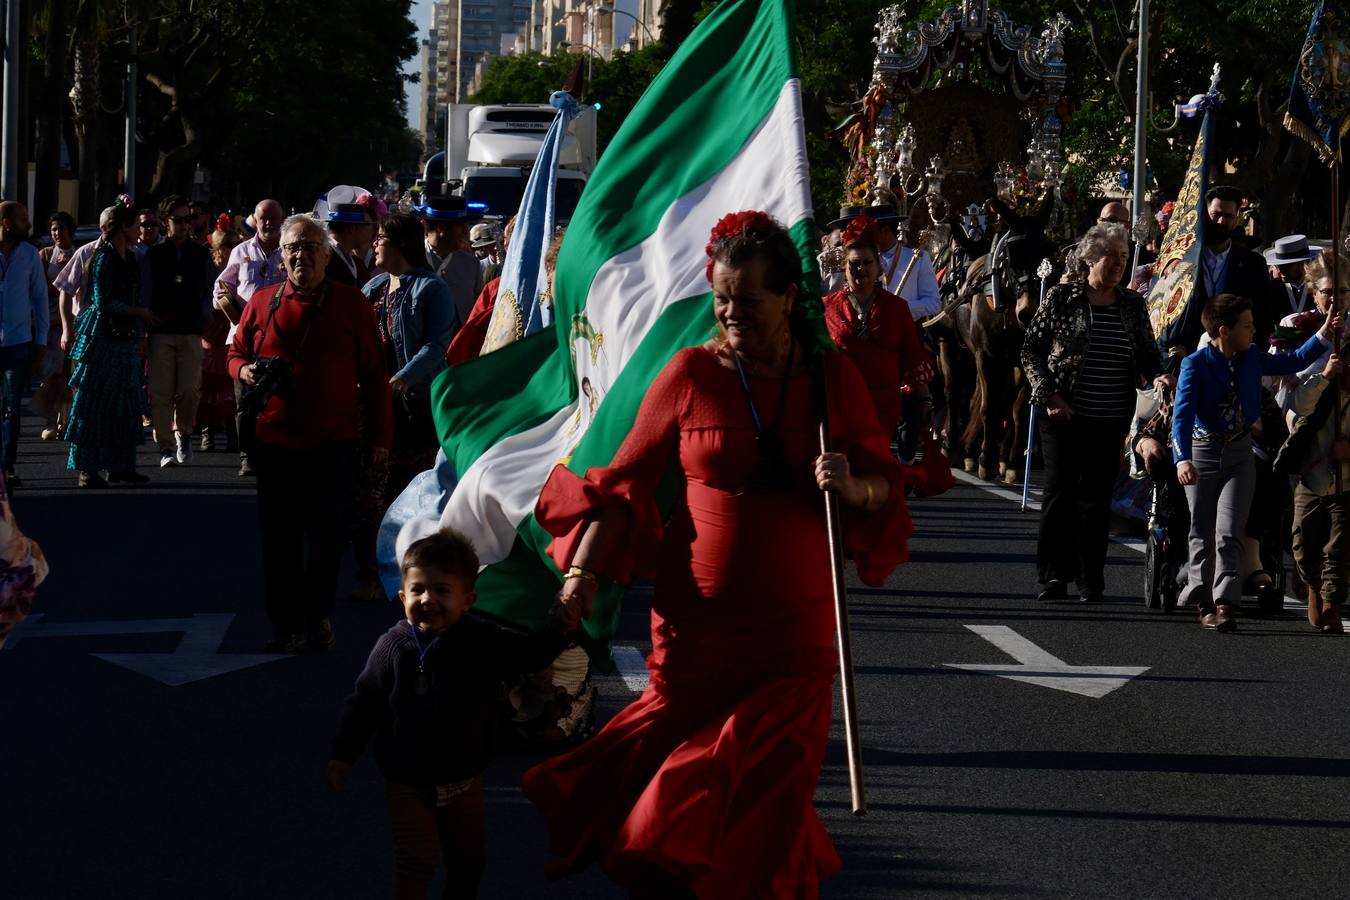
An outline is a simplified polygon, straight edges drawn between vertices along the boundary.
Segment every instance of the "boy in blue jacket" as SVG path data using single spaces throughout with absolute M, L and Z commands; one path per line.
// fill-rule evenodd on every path
M 1261 420 L 1261 377 L 1296 373 L 1321 357 L 1341 319 L 1338 313 L 1294 353 L 1270 354 L 1252 347 L 1255 331 L 1251 300 L 1231 294 L 1220 294 L 1210 301 L 1201 315 L 1210 343 L 1183 359 L 1174 408 L 1173 449 L 1179 482 L 1184 486 L 1191 515 L 1188 580 L 1180 602 L 1196 604 L 1202 627 L 1219 631 L 1236 630 L 1234 614 L 1243 587 L 1238 573 L 1244 532 L 1256 476 L 1250 428 Z

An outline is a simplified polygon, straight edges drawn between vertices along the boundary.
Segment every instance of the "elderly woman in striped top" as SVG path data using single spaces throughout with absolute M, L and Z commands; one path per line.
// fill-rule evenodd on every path
M 1152 379 L 1170 386 L 1171 376 L 1161 376 L 1161 360 L 1141 295 L 1119 286 L 1127 260 L 1127 235 L 1120 225 L 1104 224 L 1090 228 L 1078 247 L 1078 257 L 1087 267 L 1087 279 L 1052 287 L 1028 328 L 1020 357 L 1036 403 L 1043 407 L 1039 420 L 1045 471 L 1045 484 L 1037 552 L 1040 601 L 1066 600 L 1068 581 L 1076 581 L 1083 603 L 1102 600 L 1111 496 L 1138 389 Z

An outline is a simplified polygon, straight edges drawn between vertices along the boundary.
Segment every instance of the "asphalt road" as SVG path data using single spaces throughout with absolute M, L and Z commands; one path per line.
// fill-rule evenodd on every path
M 963 482 L 945 497 L 916 502 L 912 560 L 881 589 L 852 588 L 858 704 L 869 813 L 851 816 L 842 732 L 834 735 L 816 802 L 845 863 L 825 897 L 1345 897 L 1348 869 L 1342 840 L 1350 827 L 1350 726 L 1345 715 L 1350 641 L 1314 634 L 1299 618 L 1243 619 L 1235 636 L 1202 632 L 1189 615 L 1152 613 L 1140 603 L 1141 556 L 1124 545 L 1111 547 L 1107 603 L 1042 605 L 1033 600 L 1035 513 L 1020 514 L 1008 497 Z M 32 622 L 0 656 L 0 894 L 4 898 L 371 898 L 387 896 L 391 859 L 380 779 L 367 758 L 344 795 L 329 794 L 321 780 L 338 707 L 374 640 L 399 613 L 394 607 L 341 604 L 335 620 L 340 646 L 331 654 L 275 659 L 256 656 L 265 637 L 252 486 L 236 477 L 232 455 L 199 453 L 193 467 L 160 472 L 147 445 L 141 461 L 153 484 L 137 490 L 77 491 L 64 466 L 64 445 L 39 443 L 32 418 L 21 446 L 16 510 L 23 530 L 41 541 L 53 567 Z M 537 754 L 499 757 L 489 772 L 489 867 L 481 896 L 495 898 L 620 897 L 597 871 L 554 885 L 542 879 L 544 826 L 514 787 Z M 641 687 L 645 608 L 637 590 L 625 614 L 620 653 L 625 674 L 604 679 L 602 715 L 610 715 Z M 952 665 L 1018 667 L 1024 682 Z M 1136 677 L 1091 671 L 1093 666 L 1147 669 Z

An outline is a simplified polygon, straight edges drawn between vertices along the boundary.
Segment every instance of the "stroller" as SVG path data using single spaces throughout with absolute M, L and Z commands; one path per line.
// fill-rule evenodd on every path
M 1184 582 L 1188 551 L 1189 513 L 1183 490 L 1176 479 L 1175 468 L 1169 459 L 1171 414 L 1170 395 L 1158 399 L 1156 409 L 1146 418 L 1137 418 L 1130 441 L 1131 457 L 1131 476 L 1138 479 L 1148 476 L 1151 483 L 1145 548 L 1144 603 L 1148 609 L 1160 609 L 1167 613 L 1175 610 Z M 1164 449 L 1164 457 L 1149 465 L 1139 451 L 1140 443 L 1147 438 L 1158 441 Z

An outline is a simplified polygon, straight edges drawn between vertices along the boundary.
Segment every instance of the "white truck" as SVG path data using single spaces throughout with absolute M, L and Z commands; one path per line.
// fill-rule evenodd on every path
M 494 105 L 450 104 L 447 129 L 447 151 L 433 155 L 425 165 L 424 182 L 432 193 L 441 182 L 449 182 L 454 193 L 464 197 L 472 209 L 486 215 L 508 218 L 517 213 L 530 172 L 557 112 L 549 104 L 502 104 Z M 557 221 L 569 221 L 597 159 L 596 108 L 586 105 L 570 123 L 562 147 L 556 192 Z

